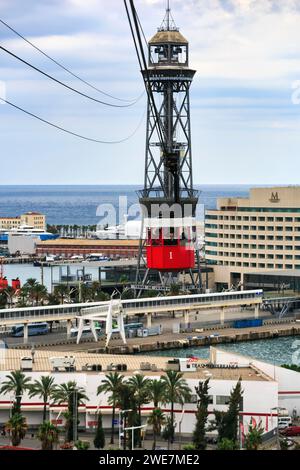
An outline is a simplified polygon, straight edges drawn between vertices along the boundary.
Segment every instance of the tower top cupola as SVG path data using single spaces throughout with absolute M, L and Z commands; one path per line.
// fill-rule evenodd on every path
M 171 12 L 170 1 L 168 0 L 167 3 L 166 13 L 162 23 L 157 32 L 149 41 L 149 66 L 188 66 L 188 42 L 184 36 L 180 33 L 179 29 L 176 25 Z

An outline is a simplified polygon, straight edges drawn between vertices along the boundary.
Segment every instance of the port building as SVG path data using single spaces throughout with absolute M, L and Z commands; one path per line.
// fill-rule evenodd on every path
M 85 388 L 88 399 L 79 409 L 80 429 L 87 431 L 93 431 L 97 423 L 97 412 L 101 411 L 103 415 L 103 427 L 108 430 L 111 426 L 112 409 L 108 401 L 109 395 L 103 394 L 98 396 L 96 392 L 99 385 L 109 371 L 115 370 L 124 375 L 124 379 L 128 380 L 133 374 L 140 373 L 151 379 L 159 379 L 166 369 L 181 370 L 192 392 L 191 400 L 182 407 L 179 403 L 175 405 L 176 432 L 190 437 L 194 429 L 197 406 L 197 396 L 195 390 L 200 381 L 210 378 L 210 388 L 209 419 L 214 419 L 214 410 L 227 411 L 230 393 L 240 377 L 242 379 L 243 401 L 240 413 L 240 418 L 245 433 L 252 417 L 257 422 L 261 421 L 265 433 L 269 436 L 273 434 L 277 424 L 276 412 L 271 409 L 279 406 L 278 381 L 267 373 L 252 364 L 248 357 L 239 361 L 231 357 L 229 365 L 228 358 L 224 358 L 225 363 L 218 361 L 207 360 L 196 358 L 173 359 L 173 357 L 164 357 L 132 355 L 110 355 L 89 354 L 82 352 L 74 352 L 76 370 L 72 372 L 54 371 L 51 365 L 54 357 L 61 359 L 62 353 L 57 351 L 36 350 L 34 360 L 31 369 L 23 372 L 34 381 L 44 375 L 51 375 L 55 380 L 56 385 L 75 380 L 79 387 Z M 30 429 L 36 428 L 42 421 L 43 401 L 36 397 L 29 398 L 28 393 L 24 393 L 22 400 L 22 413 L 26 418 Z M 20 369 L 24 363 L 24 357 L 28 356 L 28 350 L 17 350 L 7 349 L 0 365 L 0 379 L 2 383 L 10 370 Z M 65 422 L 64 414 L 67 405 L 59 405 L 49 402 L 46 407 L 51 421 L 63 429 Z M 0 425 L 4 424 L 9 418 L 12 399 L 9 395 L 0 394 Z M 143 425 L 147 423 L 147 419 L 153 410 L 153 403 L 148 403 L 142 406 Z M 166 404 L 161 406 L 165 413 L 170 413 L 170 405 Z M 151 434 L 151 426 L 147 425 L 146 432 Z M 291 385 L 287 383 L 287 387 L 292 390 Z

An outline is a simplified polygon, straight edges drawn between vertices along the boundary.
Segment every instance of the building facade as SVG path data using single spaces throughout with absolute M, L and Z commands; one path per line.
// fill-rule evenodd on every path
M 11 230 L 19 228 L 21 226 L 26 225 L 34 227 L 35 229 L 46 230 L 46 218 L 43 214 L 36 212 L 27 212 L 19 216 L 13 217 L 0 217 L 0 230 Z
M 216 210 L 207 210 L 205 216 L 205 241 L 207 262 L 214 265 L 215 281 L 217 288 L 228 288 L 233 285 L 245 286 L 245 280 L 256 276 L 267 275 L 266 283 L 274 276 L 294 278 L 300 277 L 300 186 L 284 187 L 252 188 L 248 198 L 218 198 Z
M 71 256 L 78 255 L 85 257 L 93 253 L 109 257 L 114 259 L 123 258 L 133 258 L 137 257 L 139 249 L 139 240 L 109 240 L 87 239 L 59 239 L 55 240 L 40 241 L 37 245 L 37 254 L 42 256 L 47 255 L 58 255 L 69 259 Z

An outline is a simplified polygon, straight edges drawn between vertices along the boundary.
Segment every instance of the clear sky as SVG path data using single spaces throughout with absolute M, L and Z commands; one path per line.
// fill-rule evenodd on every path
M 194 175 L 194 182 L 201 184 L 212 183 L 286 184 L 299 183 L 300 165 L 300 106 L 292 103 L 293 82 L 300 80 L 300 0 L 171 0 L 173 17 L 189 42 L 191 64 L 197 71 L 191 92 Z M 134 98 L 144 90 L 122 0 L 0 0 L 0 17 L 38 46 L 85 79 L 108 92 L 123 98 Z M 0 184 L 142 184 L 144 167 L 145 121 L 132 139 L 125 143 L 111 146 L 85 142 L 59 132 L 5 105 L 0 105 Z M 117 140 L 127 136 L 137 127 L 145 108 L 145 97 L 133 108 L 113 109 L 90 102 L 43 77 L 0 50 L 0 79 L 5 83 L 7 99 L 51 121 L 96 139 Z M 72 78 L 0 24 L 1 44 L 59 79 L 100 99 L 104 98 Z M 165 0 L 136 0 L 136 5 L 146 36 L 151 38 L 164 17 Z

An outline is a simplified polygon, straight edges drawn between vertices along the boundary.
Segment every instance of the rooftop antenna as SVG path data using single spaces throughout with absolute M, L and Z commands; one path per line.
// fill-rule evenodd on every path
M 170 28 L 170 11 L 171 13 L 170 6 L 170 0 L 167 0 L 167 11 L 166 9 L 167 17 L 167 29 L 169 32 Z
M 163 21 L 159 29 L 157 30 L 162 31 L 179 31 L 179 29 L 176 25 L 171 13 L 170 0 L 167 0 L 167 4 L 166 13 Z

